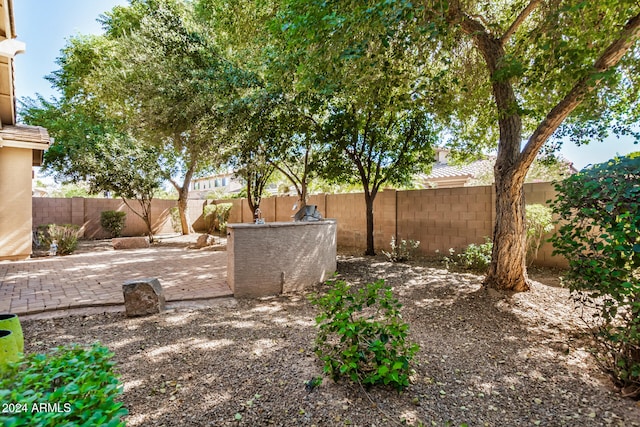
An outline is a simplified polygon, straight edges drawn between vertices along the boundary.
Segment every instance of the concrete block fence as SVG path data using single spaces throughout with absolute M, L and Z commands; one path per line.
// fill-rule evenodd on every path
M 495 193 L 492 186 L 400 191 L 389 189 L 378 193 L 374 205 L 374 238 L 377 251 L 388 250 L 391 238 L 420 240 L 419 251 L 425 255 L 434 255 L 437 249 L 445 255 L 451 247 L 458 251 L 472 243 L 482 243 L 486 237 L 491 237 L 495 218 Z M 71 223 L 83 226 L 85 238 L 103 238 L 108 237 L 99 224 L 100 212 L 104 210 L 122 210 L 128 212 L 124 236 L 143 235 L 145 230 L 144 223 L 119 199 L 82 199 L 33 198 L 33 226 L 49 223 Z M 337 243 L 339 247 L 361 249 L 366 247 L 365 199 L 362 193 L 344 194 L 321 194 L 311 196 L 308 203 L 317 205 L 323 217 L 337 219 Z M 265 222 L 290 221 L 296 210 L 294 206 L 297 198 L 292 196 L 279 196 L 262 199 L 260 208 Z M 169 212 L 176 202 L 172 200 L 154 200 L 152 204 L 152 220 L 156 234 L 173 232 Z M 543 203 L 556 197 L 551 183 L 535 183 L 524 185 L 526 204 Z M 217 203 L 233 203 L 229 223 L 253 223 L 253 216 L 246 199 L 218 200 Z M 565 258 L 551 256 L 552 248 L 551 243 L 544 243 L 534 264 L 555 267 L 563 267 L 567 265 Z M 193 200 L 189 202 L 190 219 L 196 231 L 203 231 L 202 209 L 205 204 L 213 201 Z

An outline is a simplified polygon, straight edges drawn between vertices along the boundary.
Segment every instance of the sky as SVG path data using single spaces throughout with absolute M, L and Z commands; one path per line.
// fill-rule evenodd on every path
M 70 37 L 80 34 L 98 34 L 102 32 L 100 24 L 96 21 L 100 14 L 118 5 L 128 5 L 128 0 L 14 0 L 14 10 L 17 39 L 26 43 L 26 52 L 15 57 L 15 89 L 17 98 L 35 97 L 37 93 L 47 98 L 58 95 L 44 77 L 57 69 L 56 59 Z M 561 156 L 573 163 L 576 168 L 580 169 L 587 165 L 603 162 L 617 155 L 624 155 L 634 151 L 640 151 L 640 145 L 633 144 L 631 140 L 622 140 L 612 137 L 602 143 L 595 142 L 585 146 L 577 147 L 570 143 L 565 143 L 560 153 Z

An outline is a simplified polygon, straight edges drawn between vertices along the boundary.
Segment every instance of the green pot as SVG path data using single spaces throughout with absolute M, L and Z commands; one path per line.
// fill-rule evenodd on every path
M 13 336 L 15 340 L 19 353 L 24 353 L 24 340 L 23 333 L 19 319 L 17 315 L 13 314 L 4 313 L 0 313 L 0 330 L 8 330 L 13 332 Z
M 4 369 L 8 362 L 15 362 L 19 360 L 19 353 L 15 338 L 13 332 L 8 330 L 4 330 L 0 329 L 0 371 L 4 370 Z

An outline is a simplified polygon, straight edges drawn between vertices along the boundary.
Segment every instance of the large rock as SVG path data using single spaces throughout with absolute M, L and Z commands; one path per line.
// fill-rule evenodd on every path
M 203 234 L 198 237 L 198 238 L 195 244 L 195 248 L 199 249 L 205 247 L 211 246 L 215 244 L 215 237 L 211 235 L 207 234 Z
M 165 306 L 165 299 L 163 290 L 158 278 L 145 278 L 128 281 L 123 284 L 123 290 L 126 315 L 130 317 L 141 316 L 158 313 L 164 310 Z
M 141 236 L 137 237 L 132 237 L 112 238 L 112 244 L 114 249 L 129 249 L 148 248 L 150 247 L 149 238 L 145 236 Z

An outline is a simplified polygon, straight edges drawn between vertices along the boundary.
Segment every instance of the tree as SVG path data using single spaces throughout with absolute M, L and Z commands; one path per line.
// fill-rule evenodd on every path
M 22 117 L 28 123 L 46 127 L 55 140 L 54 144 L 45 152 L 43 166 L 45 172 L 53 173 L 59 179 L 66 183 L 79 184 L 87 184 L 89 194 L 96 194 L 109 191 L 122 198 L 125 204 L 146 223 L 149 239 L 153 242 L 153 233 L 151 221 L 151 203 L 155 191 L 159 189 L 164 178 L 164 174 L 159 163 L 160 154 L 156 148 L 143 145 L 124 132 L 118 123 L 101 115 L 100 111 L 80 102 L 72 103 L 66 102 L 63 95 L 62 100 L 47 101 L 40 97 L 36 100 L 28 99 L 22 103 Z M 130 205 L 130 199 L 136 200 L 139 205 L 139 210 Z
M 94 71 L 92 90 L 110 103 L 116 114 L 128 116 L 136 133 L 162 147 L 164 152 L 171 152 L 174 166 L 169 175 L 182 177 L 181 182 L 174 178 L 169 179 L 178 192 L 178 204 L 183 235 L 191 231 L 187 213 L 187 200 L 192 177 L 202 169 L 222 163 L 228 153 L 222 124 L 228 101 L 235 99 L 236 92 L 251 82 L 251 77 L 226 60 L 210 35 L 197 19 L 189 3 L 171 0 L 134 0 L 129 7 L 117 7 L 103 18 L 107 39 L 114 44 L 115 60 L 101 63 Z

